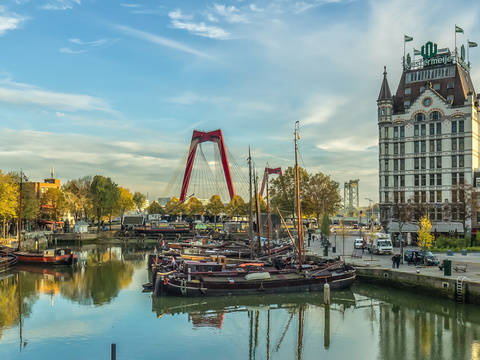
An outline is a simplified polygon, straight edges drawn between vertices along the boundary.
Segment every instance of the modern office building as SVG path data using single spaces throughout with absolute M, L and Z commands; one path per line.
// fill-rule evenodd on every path
M 422 48 L 421 57 L 412 59 L 409 54 L 405 59 L 403 71 L 395 95 L 391 93 L 387 79 L 386 68 L 383 74 L 383 80 L 377 101 L 379 134 L 379 168 L 380 222 L 388 228 L 397 220 L 399 207 L 410 202 L 414 204 L 425 204 L 435 229 L 440 232 L 460 231 L 465 212 L 466 192 L 476 186 L 476 169 L 480 168 L 479 145 L 479 101 L 470 76 L 470 67 L 466 60 L 463 46 L 459 57 L 448 49 L 437 49 L 437 45 L 428 41 Z M 477 223 L 475 218 L 473 223 L 469 223 L 470 228 Z

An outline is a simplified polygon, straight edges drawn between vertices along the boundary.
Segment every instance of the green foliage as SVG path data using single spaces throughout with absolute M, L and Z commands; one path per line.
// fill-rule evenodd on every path
M 330 234 L 330 227 L 331 223 L 329 217 L 327 213 L 324 213 L 321 224 L 321 233 L 326 236 L 329 236 Z
M 86 176 L 81 178 L 68 181 L 62 188 L 67 202 L 67 207 L 70 212 L 76 220 L 83 219 L 90 219 L 93 213 L 93 205 L 90 190 L 92 182 L 92 176 Z
M 208 203 L 205 208 L 208 214 L 216 217 L 225 211 L 225 207 L 221 200 L 220 196 L 218 195 L 213 195 L 210 199 Z
M 186 207 L 188 216 L 202 215 L 205 212 L 204 207 L 202 203 L 195 197 L 191 197 L 187 202 Z
M 146 196 L 143 194 L 139 192 L 135 192 L 133 195 L 133 201 L 138 211 L 141 211 L 143 206 L 144 205 L 146 200 Z
M 162 214 L 164 213 L 164 209 L 162 207 L 157 201 L 153 201 L 147 209 L 148 214 Z
M 98 223 L 98 230 L 100 230 L 100 224 L 103 216 L 111 215 L 116 206 L 117 202 L 119 196 L 118 187 L 111 179 L 100 175 L 96 175 L 93 179 L 90 190 L 90 194 Z
M 31 221 L 37 219 L 40 213 L 40 199 L 38 199 L 34 191 L 34 188 L 30 186 L 23 186 L 22 193 L 22 219 Z
M 125 213 L 126 212 L 135 208 L 135 204 L 133 200 L 133 196 L 129 189 L 118 186 L 118 197 L 116 206 L 119 212 L 122 216 L 122 219 Z
M 226 212 L 229 217 L 242 216 L 246 216 L 247 214 L 247 206 L 243 199 L 238 195 L 235 195 L 227 206 L 226 208 Z
M 296 202 L 296 192 L 295 167 L 288 167 L 283 173 L 283 175 L 271 180 L 270 193 L 271 201 L 273 208 L 277 208 L 285 215 L 295 216 Z M 300 188 L 300 192 L 302 199 L 306 199 L 306 185 L 308 184 L 309 176 L 306 170 L 300 167 L 299 170 Z
M 64 194 L 61 189 L 55 188 L 50 188 L 41 195 L 40 202 L 42 209 L 42 216 L 48 220 L 55 221 L 59 221 L 64 214 L 67 208 L 67 202 Z
M 184 204 L 180 203 L 179 199 L 175 197 L 172 197 L 165 206 L 165 210 L 166 214 L 173 216 L 175 216 L 186 213 L 186 208 Z
M 469 244 L 466 239 L 462 238 L 456 238 L 444 236 L 439 236 L 436 241 L 435 246 L 436 248 L 453 249 L 457 248 L 461 249 L 465 248 L 467 244 Z
M 331 179 L 331 177 L 320 172 L 309 177 L 308 182 L 306 186 L 305 197 L 302 203 L 304 213 L 314 215 L 318 223 L 322 214 L 332 215 L 337 211 L 341 203 L 341 198 L 339 188 L 339 184 Z

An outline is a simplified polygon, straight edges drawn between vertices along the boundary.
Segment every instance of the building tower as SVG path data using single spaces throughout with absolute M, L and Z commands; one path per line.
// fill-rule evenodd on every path
M 380 220 L 388 232 L 395 233 L 400 231 L 402 209 L 411 207 L 428 215 L 433 224 L 432 231 L 439 233 L 463 232 L 464 228 L 476 229 L 476 215 L 468 205 L 475 193 L 480 165 L 479 151 L 480 147 L 478 118 L 479 102 L 470 77 L 470 68 L 463 56 L 456 56 L 447 48 L 441 48 L 429 41 L 412 58 L 408 55 L 395 95 L 391 95 L 385 71 L 377 103 L 378 111 L 379 141 L 379 178 Z M 403 232 L 416 232 L 417 226 L 404 226 Z

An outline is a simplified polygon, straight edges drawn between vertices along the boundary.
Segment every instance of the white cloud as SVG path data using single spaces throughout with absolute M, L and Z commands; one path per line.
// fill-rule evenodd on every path
M 169 39 L 164 37 L 140 30 L 132 28 L 127 26 L 119 25 L 115 25 L 116 29 L 126 34 L 144 41 L 150 42 L 158 45 L 170 48 L 184 52 L 203 58 L 214 60 L 214 58 L 208 54 L 190 47 L 184 44 L 174 40 Z
M 40 7 L 45 10 L 71 10 L 76 5 L 81 5 L 81 0 L 48 0 L 44 5 Z
M 118 41 L 118 39 L 110 39 L 104 38 L 96 40 L 90 41 L 83 41 L 77 38 L 70 38 L 69 41 L 70 42 L 77 45 L 88 46 L 92 46 L 96 47 L 97 46 L 101 46 L 113 41 L 114 42 Z
M 239 9 L 234 6 L 235 5 L 228 6 L 221 4 L 214 4 L 213 8 L 217 15 L 222 16 L 227 22 L 232 23 L 247 23 L 249 22 L 246 15 L 245 14 L 241 14 Z
M 183 14 L 180 9 L 169 12 L 169 16 L 171 20 L 171 23 L 174 28 L 186 30 L 193 34 L 200 36 L 216 39 L 224 40 L 229 38 L 230 34 L 223 29 L 219 27 L 215 26 L 207 25 L 203 22 L 198 23 L 192 22 L 193 16 Z
M 30 105 L 62 111 L 99 111 L 113 113 L 115 112 L 106 101 L 100 98 L 88 95 L 56 92 L 41 89 L 31 85 L 13 82 L 9 80 L 0 81 L 0 102 L 3 103 L 18 105 Z
M 253 3 L 249 5 L 249 9 L 254 12 L 261 12 L 264 10 L 259 8 L 254 4 Z
M 8 12 L 6 8 L 6 7 L 0 5 L 0 36 L 7 32 L 8 31 L 18 29 L 21 25 L 26 19 L 26 18 L 16 14 Z
M 321 124 L 333 119 L 333 115 L 337 112 L 337 110 L 343 106 L 347 101 L 345 97 L 329 95 L 320 95 L 322 96 L 317 96 L 312 100 L 309 103 L 306 107 L 307 107 L 306 115 L 302 118 L 300 122 L 302 125 L 306 125 Z
M 60 48 L 59 51 L 60 53 L 71 54 L 78 54 L 85 53 L 88 51 L 84 50 L 74 50 L 68 47 L 62 47 L 64 48 Z
M 209 96 L 202 95 L 189 91 L 187 91 L 177 96 L 166 98 L 165 101 L 173 104 L 182 105 L 192 105 L 198 103 L 210 102 L 219 104 L 220 103 L 225 103 L 231 100 L 227 97 Z
M 121 3 L 120 6 L 130 8 L 139 8 L 143 6 L 141 4 L 133 3 Z
M 376 137 L 354 136 L 346 136 L 337 138 L 334 139 L 330 139 L 322 143 L 315 145 L 320 149 L 324 150 L 345 152 L 346 151 L 365 151 L 372 147 L 378 145 L 378 141 Z
M 177 9 L 168 13 L 169 17 L 173 20 L 189 20 L 193 19 L 193 16 L 183 14 L 181 10 L 179 9 Z

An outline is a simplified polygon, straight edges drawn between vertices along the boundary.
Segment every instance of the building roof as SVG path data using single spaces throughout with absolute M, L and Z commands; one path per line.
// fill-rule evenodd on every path
M 384 71 L 383 75 L 384 75 L 380 91 L 377 101 L 392 100 L 392 97 L 390 89 L 388 83 L 386 75 L 387 75 L 386 68 L 386 66 L 384 66 Z

